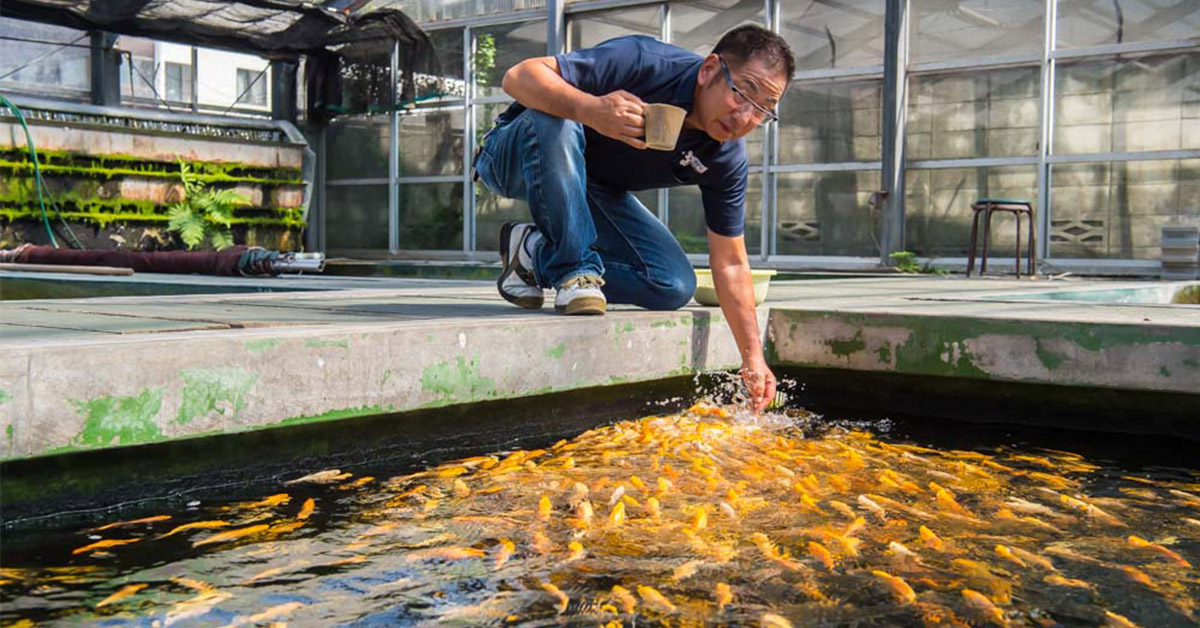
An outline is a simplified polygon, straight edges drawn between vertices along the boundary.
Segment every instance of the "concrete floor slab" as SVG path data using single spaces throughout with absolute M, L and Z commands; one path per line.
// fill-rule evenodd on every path
M 741 361 L 720 309 L 696 306 L 673 312 L 651 312 L 616 305 L 605 317 L 572 318 L 511 307 L 488 281 L 307 277 L 269 280 L 236 279 L 239 288 L 263 286 L 313 287 L 313 291 L 220 293 L 7 302 L 0 304 L 0 345 L 11 368 L 0 368 L 0 430 L 0 459 L 140 443 L 645 380 L 712 369 L 734 369 Z M 1200 320 L 1196 308 L 983 299 L 1033 289 L 1093 285 L 1097 282 L 887 276 L 776 282 L 759 313 L 770 356 L 776 364 L 1133 390 L 1193 392 L 1200 389 Z M 178 282 L 230 284 L 230 279 L 136 275 L 145 284 Z M 1138 286 L 1146 282 L 1104 282 L 1107 287 Z

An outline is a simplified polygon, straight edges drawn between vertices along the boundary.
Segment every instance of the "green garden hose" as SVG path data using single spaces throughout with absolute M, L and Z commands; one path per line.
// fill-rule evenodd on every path
M 46 207 L 45 196 L 49 196 L 41 172 L 37 152 L 29 130 L 23 115 L 19 109 L 10 101 L 0 94 L 0 104 L 6 107 L 14 114 L 23 130 L 27 141 L 29 155 L 33 165 L 35 177 L 35 185 L 44 226 L 51 243 L 56 248 L 60 248 L 50 224 Z M 83 248 L 69 227 L 61 217 L 61 211 L 55 206 L 56 212 L 66 231 L 68 238 L 73 248 Z

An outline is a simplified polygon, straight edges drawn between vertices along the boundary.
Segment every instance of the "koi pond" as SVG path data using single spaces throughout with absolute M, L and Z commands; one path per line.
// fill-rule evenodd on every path
M 609 423 L 568 439 L 366 475 L 335 469 L 309 468 L 251 495 L 181 502 L 178 508 L 106 516 L 92 525 L 6 533 L 0 582 L 4 625 L 181 626 L 635 626 L 676 625 L 785 626 L 1192 626 L 1200 599 L 1200 471 L 1162 458 L 1151 465 L 1036 443 L 1001 431 L 964 446 L 965 431 L 941 423 L 935 430 L 908 430 L 894 421 L 833 421 L 797 409 L 752 416 L 734 407 L 702 401 L 685 410 Z

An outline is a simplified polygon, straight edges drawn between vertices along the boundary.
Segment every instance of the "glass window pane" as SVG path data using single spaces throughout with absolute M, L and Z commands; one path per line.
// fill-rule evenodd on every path
M 416 101 L 420 103 L 442 100 L 464 99 L 466 95 L 463 77 L 463 43 L 464 31 L 460 28 L 434 30 L 427 33 L 435 48 L 435 57 L 438 65 L 437 72 L 419 73 L 415 75 Z M 397 94 L 397 99 L 403 99 L 403 94 Z
M 574 14 L 568 17 L 567 26 L 567 50 L 576 50 L 591 47 L 615 37 L 633 34 L 645 34 L 659 39 L 661 32 L 661 12 L 659 6 L 591 12 L 580 14 Z
M 764 2 L 760 0 L 706 0 L 702 2 L 671 2 L 671 43 L 704 56 L 708 55 L 721 37 L 728 31 L 743 24 L 764 25 Z
M 1036 156 L 1039 131 L 1039 68 L 1031 67 L 939 75 L 914 76 L 911 80 L 905 156 L 908 160 L 949 159 L 995 156 Z
M 326 187 L 327 227 L 327 246 L 331 249 L 388 249 L 388 185 L 348 186 L 331 185 Z
M 462 172 L 463 166 L 464 139 L 463 134 L 464 110 L 460 109 L 430 110 L 416 109 L 402 112 L 399 119 L 400 175 L 405 177 L 414 176 L 458 174 Z
M 434 183 L 430 184 L 406 184 L 400 186 L 400 248 L 408 250 L 462 250 L 462 210 L 463 188 L 462 183 Z
M 509 199 L 496 195 L 480 182 L 475 182 L 476 196 L 476 232 L 475 249 L 482 251 L 499 251 L 499 235 L 501 226 L 507 221 L 533 222 L 528 205 L 525 201 Z
M 687 253 L 707 253 L 707 230 L 699 186 L 680 186 L 669 189 L 669 227 Z M 747 251 L 751 254 L 761 253 L 762 205 L 762 174 L 750 174 L 747 183 L 744 238 Z
M 388 115 L 370 116 L 344 116 L 335 118 L 326 129 L 326 175 L 329 180 L 369 178 L 387 178 L 390 146 L 390 124 Z
M 779 255 L 819 255 L 876 256 L 880 253 L 878 238 L 880 215 L 870 204 L 871 195 L 881 186 L 881 174 L 878 170 L 808 173 L 782 173 L 778 175 L 777 201 L 778 224 L 776 250 Z
M 780 163 L 830 163 L 854 161 L 876 161 L 881 159 L 882 149 L 881 121 L 882 91 L 880 81 L 860 81 L 809 85 L 799 84 L 793 86 L 784 97 L 780 110 L 779 151 Z
M 1110 162 L 1053 165 L 1051 176 L 1051 219 L 1050 250 L 1053 257 L 1076 258 L 1158 259 L 1161 254 L 1161 227 L 1165 225 L 1200 225 L 1200 159 L 1130 162 Z
M 785 2 L 781 4 L 781 34 L 793 49 L 798 71 L 883 65 L 884 61 L 884 23 L 885 3 L 877 0 L 844 0 L 837 2 Z
M 1189 54 L 1060 64 L 1056 70 L 1054 152 L 1060 154 L 1191 149 L 1200 148 L 1200 54 Z
M 1200 5 L 1193 0 L 1123 0 L 1119 2 L 1112 0 L 1059 0 L 1057 10 L 1057 48 L 1070 48 L 1125 43 L 1187 39 L 1200 36 Z
M 915 17 L 911 39 L 912 52 L 911 62 L 918 63 L 960 60 L 964 58 L 981 58 L 1027 54 L 1040 55 L 1043 49 L 1044 33 L 1044 3 L 1040 0 L 964 0 L 949 2 L 942 0 L 913 0 L 912 6 Z
M 483 97 L 505 95 L 500 86 L 505 72 L 511 67 L 528 58 L 546 56 L 547 50 L 546 36 L 547 26 L 544 20 L 481 27 L 472 31 L 476 34 L 473 71 L 475 75 L 476 96 Z
M 357 11 L 366 12 L 382 8 L 398 9 L 418 23 L 435 23 L 439 21 L 500 14 L 546 7 L 545 0 L 372 0 Z
M 37 41 L 20 41 L 5 39 L 2 44 L 3 52 L 0 57 L 0 87 L 10 91 L 65 96 L 75 98 L 86 95 L 90 88 L 90 57 L 88 33 L 58 26 L 0 17 L 0 37 Z
M 119 36 L 113 47 L 123 52 L 120 57 L 121 61 L 120 80 L 122 104 L 127 105 L 161 106 L 158 99 L 163 96 L 158 76 L 163 70 L 158 62 L 159 57 L 156 50 L 156 42 L 150 39 L 126 36 Z
M 1037 179 L 1036 166 L 993 167 L 907 170 L 905 179 L 906 187 L 906 249 L 923 256 L 942 257 L 948 256 L 965 257 L 968 252 L 973 211 L 970 206 L 980 199 L 989 197 L 1026 199 L 1032 202 L 1036 212 Z M 1010 214 L 995 214 L 992 221 L 990 257 L 1011 257 L 1015 242 L 1015 223 Z M 1022 244 L 1025 251 L 1028 222 L 1022 225 Z

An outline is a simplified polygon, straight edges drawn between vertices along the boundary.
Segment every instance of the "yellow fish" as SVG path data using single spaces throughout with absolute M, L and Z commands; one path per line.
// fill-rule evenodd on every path
M 315 502 L 314 498 L 307 498 L 295 518 L 299 520 L 306 520 L 315 512 Z
M 827 570 L 832 571 L 834 567 L 835 562 L 833 557 L 829 550 L 819 543 L 814 541 L 810 541 L 807 546 L 810 554 L 824 565 Z
M 453 485 L 453 490 L 456 497 L 461 498 L 469 497 L 471 493 L 470 489 L 466 483 L 460 478 L 455 478 Z
M 110 523 L 90 530 L 96 532 L 115 528 L 126 527 L 130 527 L 142 524 L 168 520 L 172 518 L 170 515 L 159 515 L 133 520 Z
M 921 539 L 928 548 L 936 550 L 941 550 L 943 546 L 943 542 L 934 532 L 922 524 L 919 528 L 919 534 Z
M 100 608 L 112 604 L 129 597 L 148 586 L 149 585 L 145 583 L 134 584 L 126 585 L 97 604 L 95 608 Z
M 547 582 L 545 583 L 539 583 L 540 588 L 553 597 L 556 601 L 557 614 L 561 614 L 566 611 L 570 601 L 569 597 L 556 586 Z
M 774 613 L 766 612 L 760 618 L 760 628 L 793 628 L 793 625 L 790 621 L 783 617 Z
M 1190 568 L 1191 564 L 1183 556 L 1172 550 L 1162 545 L 1148 541 L 1140 537 L 1131 534 L 1128 538 L 1128 542 L 1132 547 L 1152 550 L 1185 568 Z
M 544 522 L 549 520 L 553 509 L 551 501 L 547 496 L 544 495 L 540 498 L 537 511 L 539 520 Z
M 215 534 L 204 539 L 193 542 L 193 547 L 229 541 L 248 536 L 255 535 L 267 530 L 271 527 L 266 524 L 259 524 Z
M 455 547 L 440 547 L 414 551 L 410 552 L 405 555 L 405 560 L 409 562 L 415 562 L 434 559 L 451 560 L 457 560 L 469 558 L 476 558 L 485 557 L 486 553 L 482 550 L 466 547 Z
M 872 570 L 871 573 L 882 581 L 889 589 L 894 597 L 901 603 L 912 603 L 916 601 L 916 595 L 912 588 L 901 578 L 880 570 Z
M 1051 574 L 1044 577 L 1043 579 L 1046 583 L 1055 585 L 1087 589 L 1091 590 L 1094 586 L 1085 581 L 1067 578 L 1057 574 Z
M 1139 626 L 1125 617 L 1107 610 L 1105 610 L 1105 628 L 1139 628 Z
M 93 543 L 73 550 L 71 554 L 76 555 L 87 552 L 134 543 L 140 539 L 129 539 L 127 540 L 101 540 Z
M 569 552 L 566 560 L 568 562 L 581 559 L 585 556 L 585 551 L 583 545 L 577 541 L 571 541 L 568 545 Z
M 177 526 L 171 530 L 156 538 L 165 538 L 184 531 L 198 529 L 211 529 L 221 527 L 225 527 L 231 525 L 228 521 L 213 520 L 211 521 L 203 521 L 190 523 Z
M 734 597 L 730 586 L 726 583 L 720 582 L 715 585 L 715 595 L 718 611 L 721 611 L 726 606 L 732 602 Z
M 1007 627 L 1009 623 L 1002 610 L 996 606 L 988 597 L 971 589 L 965 588 L 961 590 L 961 594 L 964 600 L 969 607 L 982 617 L 987 620 L 1002 626 Z
M 699 566 L 703 564 L 703 561 L 699 560 L 693 560 L 685 563 L 674 569 L 671 576 L 672 580 L 677 582 L 688 578 L 694 575 L 697 571 Z
M 1028 564 L 1019 557 L 1015 555 L 1011 549 L 1006 546 L 998 543 L 994 548 L 995 553 L 999 556 L 1021 567 L 1028 567 Z
M 626 614 L 632 614 L 636 608 L 637 600 L 630 591 L 619 585 L 614 585 L 611 590 L 613 596 L 621 607 L 622 611 Z
M 511 540 L 504 538 L 506 539 L 500 539 L 498 548 L 494 560 L 494 568 L 498 569 L 506 563 L 515 552 L 515 545 Z
M 641 598 L 643 603 L 661 614 L 673 614 L 678 612 L 677 607 L 664 596 L 652 587 L 648 586 L 637 586 L 637 593 Z
M 343 473 L 337 469 L 329 469 L 307 475 L 285 482 L 284 485 L 289 485 L 301 483 L 311 483 L 324 484 L 335 483 L 350 478 L 354 474 L 348 473 Z
M 626 519 L 625 502 L 618 502 L 612 509 L 610 512 L 609 519 L 613 525 L 621 525 Z

